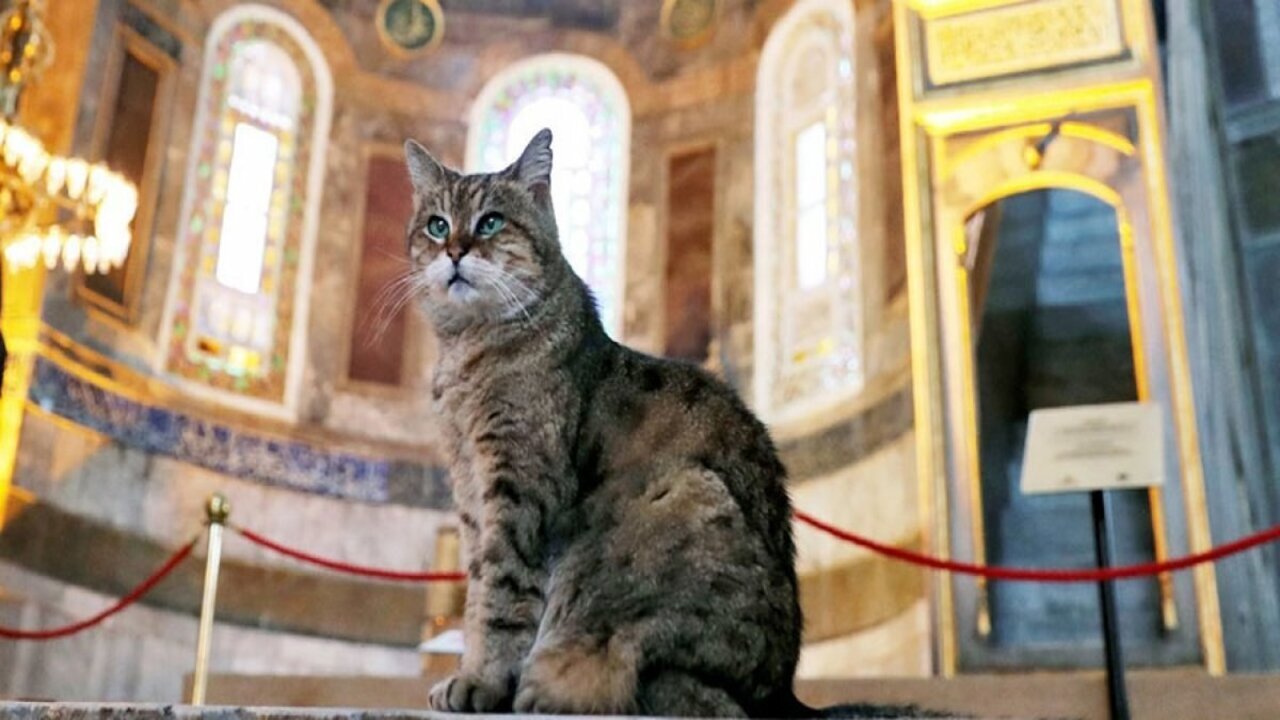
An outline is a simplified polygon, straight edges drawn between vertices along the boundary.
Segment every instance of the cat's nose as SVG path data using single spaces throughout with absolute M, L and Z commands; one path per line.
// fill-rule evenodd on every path
M 446 252 L 447 254 L 453 262 L 455 266 L 459 264 L 463 256 L 465 256 L 469 251 L 469 247 L 459 243 L 453 243 L 446 247 Z

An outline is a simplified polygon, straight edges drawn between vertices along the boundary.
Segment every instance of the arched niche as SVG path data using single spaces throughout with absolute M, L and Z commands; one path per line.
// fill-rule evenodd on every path
M 983 228 L 983 220 L 1015 198 L 1077 196 L 1074 205 L 1098 207 L 1092 218 L 1109 217 L 1119 264 L 1123 308 L 1132 356 L 1133 397 L 1098 397 L 1096 392 L 1082 392 L 1076 399 L 1058 398 L 1057 404 L 1094 404 L 1099 401 L 1139 400 L 1157 403 L 1163 412 L 1167 475 L 1164 489 L 1151 490 L 1141 511 L 1129 512 L 1150 527 L 1149 557 L 1132 559 L 1159 559 L 1193 550 L 1192 535 L 1203 530 L 1205 518 L 1199 456 L 1182 333 L 1182 318 L 1163 197 L 1156 190 L 1138 131 L 1139 119 L 1132 109 L 1115 109 L 1080 115 L 1068 115 L 935 135 L 931 202 L 937 332 L 940 379 L 939 416 L 948 458 L 945 487 L 939 488 L 946 507 L 938 532 L 948 534 L 951 555 L 992 563 L 1058 565 L 1080 561 L 1048 550 L 1040 558 L 987 556 L 1009 530 L 984 511 L 984 499 L 991 500 L 992 464 L 984 465 L 984 448 L 990 453 L 991 420 L 982 409 L 994 400 L 984 388 L 980 329 L 993 270 L 986 264 L 998 251 L 1001 226 Z M 1022 612 L 1016 608 L 1038 606 L 1030 590 L 996 608 L 986 583 L 964 581 L 953 583 L 958 665 L 965 669 L 997 669 L 1033 665 L 1091 666 L 1097 659 L 1076 640 L 1048 653 L 1021 646 L 993 612 Z M 1161 632 L 1135 638 L 1129 645 L 1137 661 L 1148 664 L 1199 662 L 1202 642 L 1196 620 L 1205 610 L 1201 578 L 1164 576 L 1146 588 L 1159 594 L 1159 601 L 1132 604 L 1151 608 Z M 1050 209 L 1040 209 L 1041 233 L 1055 220 Z M 1071 605 L 1060 594 L 1058 612 L 1069 612 Z M 1078 515 L 1087 541 L 1087 514 Z M 1089 218 L 1076 219 L 1082 229 L 1089 226 Z

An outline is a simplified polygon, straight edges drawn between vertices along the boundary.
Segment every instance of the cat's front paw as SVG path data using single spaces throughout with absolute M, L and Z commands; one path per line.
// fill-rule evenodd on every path
M 492 680 L 483 676 L 469 673 L 459 673 L 436 684 L 429 693 L 429 706 L 431 710 L 456 713 L 472 713 L 505 712 L 511 708 L 511 682 Z
M 608 715 L 625 713 L 631 709 L 635 688 L 634 662 L 604 648 L 592 648 L 576 645 L 547 646 L 536 651 L 525 664 L 514 700 L 514 711 L 521 714 L 595 714 Z

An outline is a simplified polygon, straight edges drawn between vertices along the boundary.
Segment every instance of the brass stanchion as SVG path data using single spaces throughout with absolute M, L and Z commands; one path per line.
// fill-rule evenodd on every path
M 200 706 L 204 704 L 206 694 L 209 657 L 214 618 L 224 525 L 229 515 L 230 505 L 223 495 L 216 493 L 211 495 L 206 504 L 206 515 L 208 527 L 207 557 L 197 641 L 195 666 L 190 703 L 194 706 Z
M 441 634 L 460 626 L 465 600 L 466 584 L 434 583 L 428 586 L 426 593 L 426 609 L 427 623 L 423 631 L 423 641 L 424 645 Z M 457 528 L 447 527 L 437 531 L 433 569 L 439 571 L 454 571 L 460 568 L 460 538 Z M 459 660 L 458 656 L 423 649 L 422 669 L 423 675 L 432 677 L 446 675 L 457 670 Z

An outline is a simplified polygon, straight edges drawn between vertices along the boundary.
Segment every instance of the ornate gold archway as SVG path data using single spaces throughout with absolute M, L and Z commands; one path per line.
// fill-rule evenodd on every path
M 1139 397 L 1160 403 L 1165 410 L 1168 446 L 1177 450 L 1165 492 L 1150 495 L 1157 554 L 1205 550 L 1210 540 L 1165 176 L 1159 69 L 1149 4 L 1138 0 L 895 0 L 907 252 L 922 524 L 933 552 L 984 560 L 974 360 L 969 323 L 969 276 L 973 254 L 964 223 L 973 213 L 999 199 L 1034 190 L 1067 188 L 1096 197 L 1116 210 Z M 936 669 L 946 676 L 957 671 L 960 632 L 989 630 L 984 588 L 941 577 L 933 588 Z M 1209 672 L 1222 673 L 1225 665 L 1214 571 L 1202 566 L 1184 594 L 1194 605 L 1200 656 Z M 1167 629 L 1178 624 L 1175 580 L 1161 578 L 1162 618 Z

